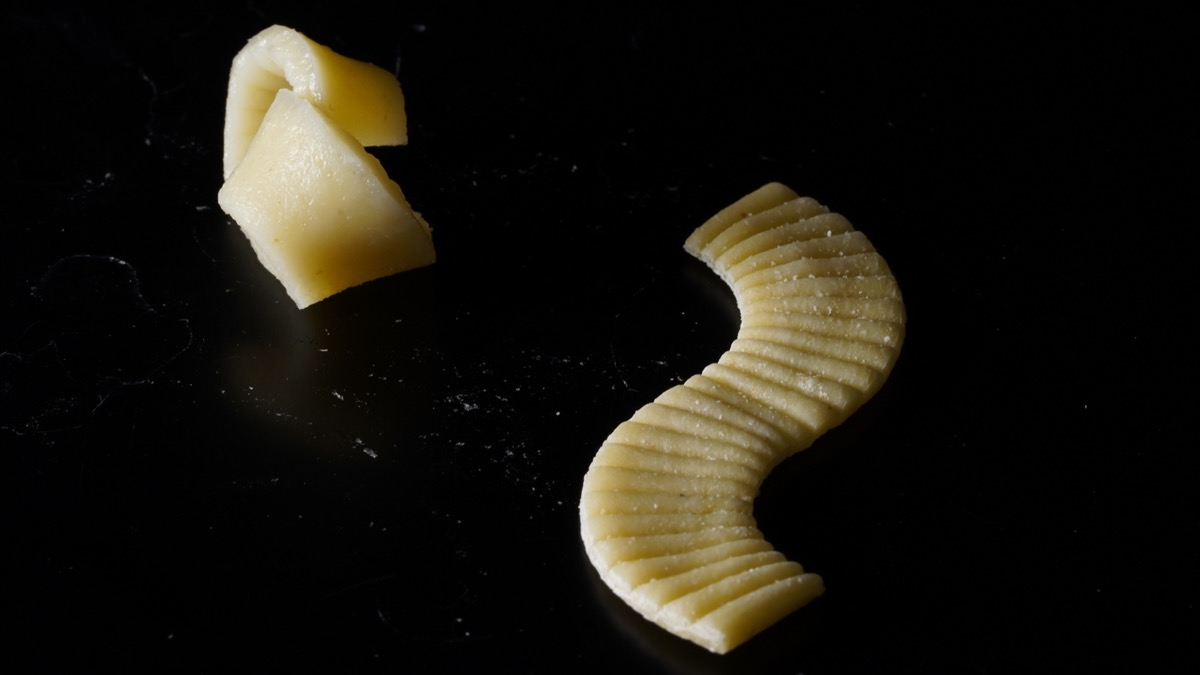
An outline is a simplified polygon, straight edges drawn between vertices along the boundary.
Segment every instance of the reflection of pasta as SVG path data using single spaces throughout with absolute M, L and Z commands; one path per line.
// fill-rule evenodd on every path
M 715 215 L 688 238 L 684 248 L 710 266 L 731 286 L 742 314 L 741 329 L 727 352 L 700 374 L 668 390 L 617 427 L 599 449 L 585 477 L 580 505 L 582 537 L 589 557 L 608 586 L 639 613 L 669 631 L 720 654 L 730 650 L 824 592 L 823 581 L 773 549 L 756 526 L 751 507 L 763 479 L 778 461 L 808 446 L 824 432 L 837 425 L 877 391 L 895 363 L 903 340 L 905 313 L 899 289 L 885 261 L 846 219 L 774 182 L 758 189 Z

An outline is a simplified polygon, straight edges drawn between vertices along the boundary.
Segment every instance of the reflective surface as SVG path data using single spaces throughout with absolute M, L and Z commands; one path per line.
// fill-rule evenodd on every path
M 867 14 L 830 9 L 683 17 L 614 11 L 583 18 L 473 15 L 410 5 L 385 18 L 348 6 L 325 14 L 268 2 L 240 8 L 126 12 L 68 5 L 4 11 L 4 53 L 14 64 L 7 146 L 0 338 L 0 434 L 9 588 L 7 654 L 15 673 L 129 667 L 169 672 L 308 670 L 418 672 L 510 666 L 521 672 L 807 673 L 1095 671 L 1116 661 L 1163 667 L 1195 661 L 1187 626 L 1196 623 L 1195 504 L 1179 428 L 1192 376 L 1183 369 L 1190 265 L 1172 197 L 1192 189 L 1172 172 L 1183 120 L 1173 99 L 1176 46 L 1168 17 L 1131 23 L 1116 15 L 972 16 L 918 9 Z M 718 208 L 774 179 L 843 212 L 890 261 L 909 306 L 909 336 L 896 370 L 879 395 L 845 424 L 770 474 L 755 509 L 774 546 L 826 578 L 828 594 L 723 658 L 653 628 L 613 598 L 588 565 L 579 542 L 577 504 L 583 473 L 605 435 L 639 406 L 716 358 L 732 340 L 739 318 L 727 288 L 681 249 L 684 238 Z M 438 263 L 350 290 L 298 312 L 217 205 L 224 90 L 230 60 L 246 39 L 272 22 L 289 25 L 345 54 L 397 70 L 407 98 L 411 145 L 375 153 L 434 229 Z

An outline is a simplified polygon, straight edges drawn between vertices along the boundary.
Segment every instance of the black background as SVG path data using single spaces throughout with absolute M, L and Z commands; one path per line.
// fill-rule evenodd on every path
M 4 9 L 0 42 L 7 65 L 0 325 L 0 476 L 5 574 L 4 672 L 434 672 L 863 673 L 1191 672 L 1196 663 L 1198 512 L 1189 428 L 1195 399 L 1194 171 L 1194 69 L 1184 20 L 1142 7 L 1100 11 L 1088 5 L 992 9 L 853 4 L 656 11 L 609 5 L 532 12 L 404 2 L 383 10 L 348 1 L 307 9 L 268 1 L 176 7 L 38 3 Z M 606 434 L 641 405 L 717 358 L 739 325 L 729 290 L 681 249 L 686 234 L 723 206 L 768 181 L 780 181 L 844 214 L 871 239 L 898 276 L 909 313 L 907 345 L 884 390 L 846 423 L 768 476 L 755 511 L 775 547 L 826 578 L 826 595 L 726 656 L 711 655 L 640 620 L 598 581 L 579 544 L 577 503 L 584 471 Z M 435 231 L 436 265 L 363 285 L 298 312 L 216 203 L 225 88 L 231 59 L 250 36 L 274 22 L 291 26 L 344 54 L 396 71 L 406 94 L 411 144 L 375 152 Z

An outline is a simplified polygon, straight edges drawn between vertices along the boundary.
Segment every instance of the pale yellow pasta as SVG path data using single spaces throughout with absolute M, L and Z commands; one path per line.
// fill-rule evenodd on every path
M 706 263 L 730 285 L 742 314 L 741 327 L 729 350 L 700 374 L 666 391 L 616 428 L 599 449 L 585 477 L 580 503 L 581 533 L 587 554 L 606 584 L 631 607 L 666 630 L 719 654 L 728 652 L 824 592 L 823 580 L 771 548 L 755 525 L 751 506 L 763 479 L 778 462 L 804 448 L 843 420 L 879 389 L 896 362 L 904 335 L 905 311 L 899 288 L 884 259 L 844 217 L 776 182 L 744 196 L 699 227 L 685 242 L 685 250 Z

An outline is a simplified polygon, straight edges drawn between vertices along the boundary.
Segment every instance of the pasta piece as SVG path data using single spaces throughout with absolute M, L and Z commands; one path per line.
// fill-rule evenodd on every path
M 586 475 L 580 502 L 581 534 L 587 554 L 604 582 L 631 607 L 663 628 L 716 653 L 726 653 L 823 593 L 823 580 L 773 549 L 755 525 L 751 507 L 764 477 L 778 463 L 841 422 L 880 388 L 896 362 L 904 335 L 905 311 L 899 288 L 884 259 L 845 218 L 779 184 L 770 183 L 719 212 L 687 238 L 684 249 L 707 264 L 730 285 L 742 314 L 742 326 L 728 351 L 701 373 L 668 390 L 616 428 L 599 448 Z

